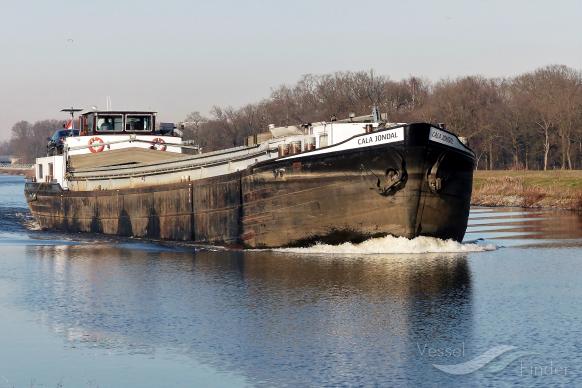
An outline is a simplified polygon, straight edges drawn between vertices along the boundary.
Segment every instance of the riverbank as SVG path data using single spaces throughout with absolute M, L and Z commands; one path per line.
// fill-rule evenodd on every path
M 550 208 L 574 210 L 582 210 L 582 170 L 568 171 L 555 170 L 551 171 L 475 171 L 471 204 L 479 206 L 541 208 Z M 0 175 L 22 175 L 27 176 L 31 174 L 33 170 L 0 169 Z
M 472 205 L 489 206 L 511 206 L 531 208 L 552 208 L 576 210 L 582 210 L 582 170 L 568 171 L 476 171 L 474 176 L 473 193 L 471 201 Z
M 4 168 L 0 168 L 0 175 L 25 176 L 33 176 L 35 170 L 31 169 L 22 169 Z

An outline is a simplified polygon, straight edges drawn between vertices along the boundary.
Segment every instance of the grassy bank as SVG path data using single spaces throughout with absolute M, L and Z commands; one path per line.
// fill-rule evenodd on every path
M 472 205 L 495 206 L 513 206 L 539 208 L 553 208 L 582 210 L 582 170 L 574 171 L 475 171 L 472 200 Z

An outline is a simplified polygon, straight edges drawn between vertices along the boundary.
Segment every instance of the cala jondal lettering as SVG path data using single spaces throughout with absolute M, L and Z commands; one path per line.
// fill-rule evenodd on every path
M 388 132 L 386 133 L 378 134 L 371 136 L 369 136 L 358 139 L 358 145 L 361 145 L 374 143 L 386 140 L 396 139 L 398 135 L 394 132 Z
M 453 137 L 448 135 L 437 132 L 432 132 L 432 137 L 443 141 L 448 143 L 452 145 L 454 144 L 454 140 Z

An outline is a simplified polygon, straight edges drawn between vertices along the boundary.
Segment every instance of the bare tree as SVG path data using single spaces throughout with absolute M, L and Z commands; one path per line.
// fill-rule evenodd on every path
M 197 111 L 193 111 L 187 115 L 184 121 L 184 138 L 188 140 L 194 140 L 199 144 L 199 133 L 202 125 L 208 121 L 208 119 L 200 114 L 201 113 Z
M 290 125 L 326 121 L 333 117 L 346 118 L 351 111 L 358 115 L 369 114 L 374 105 L 389 116 L 391 122 L 429 121 L 434 123 L 445 122 L 450 129 L 467 139 L 478 156 L 478 167 L 490 169 L 499 168 L 573 168 L 582 166 L 582 72 L 560 65 L 551 65 L 512 78 L 494 79 L 477 76 L 469 76 L 452 79 L 442 79 L 435 82 L 413 76 L 397 81 L 373 71 L 350 71 L 319 75 L 305 74 L 294 85 L 281 85 L 273 89 L 268 97 L 255 103 L 246 104 L 239 108 L 214 106 L 207 118 L 195 111 L 186 117 L 185 137 L 196 140 L 206 151 L 243 144 L 245 137 L 254 133 L 266 131 L 269 124 Z M 54 130 L 61 127 L 61 121 L 45 120 L 32 124 L 23 120 L 13 125 L 10 152 L 28 160 L 44 154 L 47 136 Z

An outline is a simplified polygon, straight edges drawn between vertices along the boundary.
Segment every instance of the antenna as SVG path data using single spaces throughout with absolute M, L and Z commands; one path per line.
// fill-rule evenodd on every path
M 111 111 L 112 109 L 112 103 L 111 98 L 112 97 L 108 96 L 106 98 L 106 110 Z

